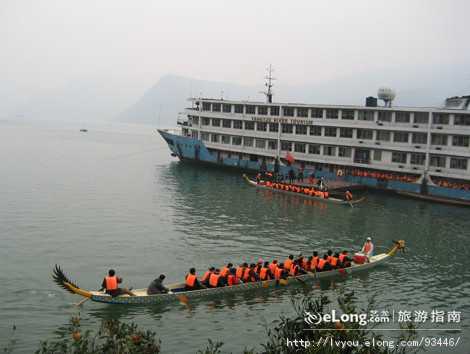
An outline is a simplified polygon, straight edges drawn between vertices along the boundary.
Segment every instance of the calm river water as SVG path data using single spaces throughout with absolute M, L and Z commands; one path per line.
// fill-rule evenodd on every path
M 461 311 L 462 323 L 451 326 L 461 328 L 462 341 L 455 353 L 470 353 L 470 315 L 470 209 L 443 206 L 369 193 L 367 202 L 353 209 L 339 206 L 306 205 L 299 199 L 260 192 L 244 184 L 239 173 L 183 164 L 170 157 L 166 146 L 153 127 L 113 124 L 88 126 L 89 133 L 79 133 L 79 126 L 54 123 L 16 123 L 4 121 L 0 124 L 0 275 L 2 290 L 0 305 L 0 349 L 10 336 L 12 324 L 16 324 L 17 352 L 29 353 L 36 349 L 41 339 L 54 338 L 76 310 L 71 304 L 80 300 L 55 286 L 50 276 L 54 264 L 59 264 L 81 287 L 97 289 L 108 268 L 114 267 L 129 286 L 144 287 L 161 272 L 165 272 L 168 281 L 181 280 L 189 266 L 204 269 L 207 265 L 283 256 L 291 252 L 359 247 L 366 236 L 372 236 L 379 251 L 389 247 L 392 239 L 406 239 L 407 253 L 368 273 L 338 283 L 355 291 L 361 302 L 375 294 L 377 309 Z M 205 346 L 207 337 L 225 342 L 224 351 L 238 353 L 246 346 L 255 347 L 265 340 L 266 327 L 281 314 L 292 313 L 290 297 L 303 291 L 302 286 L 235 295 L 225 299 L 194 302 L 190 309 L 178 303 L 166 306 L 124 307 L 87 303 L 81 311 L 85 326 L 93 326 L 103 318 L 118 318 L 124 321 L 134 321 L 157 332 L 162 341 L 163 353 L 194 353 Z M 422 334 L 428 336 L 455 336 L 460 334 L 438 330 Z M 334 298 L 338 290 L 334 284 L 323 291 Z M 445 329 L 446 324 L 424 326 Z M 312 296 L 320 291 L 317 286 L 312 288 Z M 445 352 L 438 348 L 429 352 Z

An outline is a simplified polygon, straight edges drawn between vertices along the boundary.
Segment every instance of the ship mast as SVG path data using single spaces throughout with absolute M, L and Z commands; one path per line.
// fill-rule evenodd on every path
M 267 74 L 265 77 L 266 82 L 265 80 L 266 91 L 262 92 L 266 95 L 266 102 L 268 103 L 272 103 L 272 95 L 273 97 L 272 89 L 273 85 L 272 81 L 276 80 L 272 76 L 273 71 L 271 63 L 267 69 Z

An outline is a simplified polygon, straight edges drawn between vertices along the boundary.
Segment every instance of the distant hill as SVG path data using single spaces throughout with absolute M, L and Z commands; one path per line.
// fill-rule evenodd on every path
M 287 102 L 329 104 L 348 104 L 363 105 L 367 96 L 375 96 L 378 88 L 388 82 L 397 91 L 397 97 L 394 104 L 405 106 L 439 106 L 446 97 L 466 93 L 463 89 L 455 86 L 456 73 L 452 71 L 448 72 L 435 73 L 428 75 L 424 72 L 418 73 L 413 77 L 406 76 L 398 70 L 396 72 L 370 73 L 366 75 L 356 74 L 350 77 L 328 82 L 314 83 L 310 85 L 296 86 L 286 86 L 277 81 L 274 90 L 274 102 Z M 263 89 L 262 82 L 258 87 L 244 86 L 232 83 L 207 81 L 174 75 L 165 75 L 154 86 L 147 90 L 141 98 L 135 103 L 118 115 L 117 119 L 121 121 L 151 124 L 161 126 L 174 126 L 178 113 L 183 111 L 189 104 L 187 97 L 196 96 L 220 98 L 222 94 L 225 99 L 264 100 L 264 96 L 258 92 Z

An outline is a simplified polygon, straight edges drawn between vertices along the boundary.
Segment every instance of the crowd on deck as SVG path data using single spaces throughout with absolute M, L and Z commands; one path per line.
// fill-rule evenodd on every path
M 414 175 L 404 174 L 399 174 L 387 172 L 372 171 L 363 169 L 355 169 L 350 170 L 350 175 L 354 176 L 363 177 L 368 177 L 383 181 L 396 181 L 412 183 L 417 181 L 419 177 Z
M 446 179 L 434 177 L 432 177 L 432 182 L 437 185 L 441 187 L 456 189 L 458 189 L 468 191 L 470 190 L 470 183 L 463 182 L 457 181 L 453 181 Z

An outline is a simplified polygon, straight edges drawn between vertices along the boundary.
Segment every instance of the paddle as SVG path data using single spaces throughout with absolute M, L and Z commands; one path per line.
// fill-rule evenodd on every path
M 88 298 L 86 298 L 75 304 L 73 304 L 77 307 L 80 307 L 81 305 L 90 299 L 91 298 L 86 297 Z

